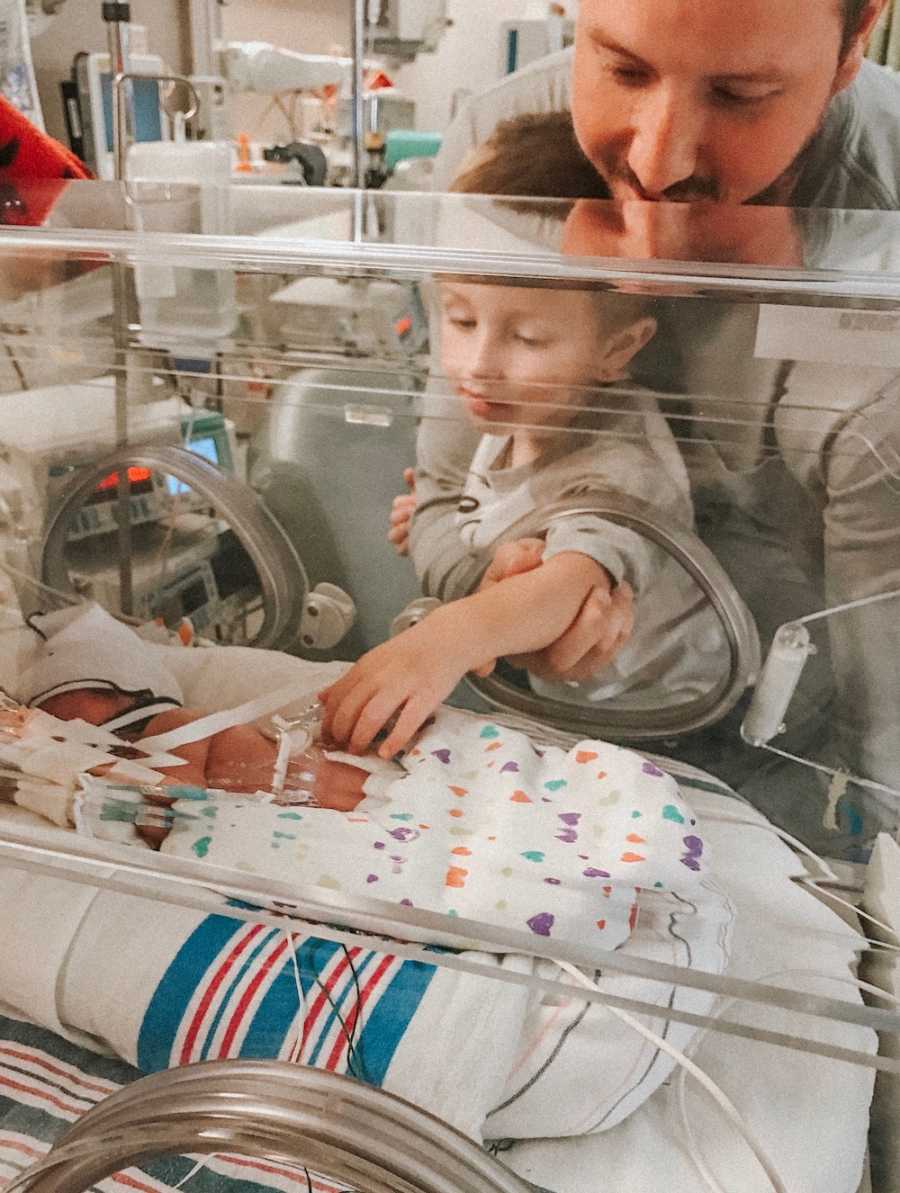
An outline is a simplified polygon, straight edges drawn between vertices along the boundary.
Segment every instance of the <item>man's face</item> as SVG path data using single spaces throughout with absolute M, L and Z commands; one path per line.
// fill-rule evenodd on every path
M 769 201 L 787 201 L 792 183 L 791 166 L 816 130 L 832 95 L 852 80 L 856 63 L 839 62 L 842 26 L 838 0 L 806 0 L 801 4 L 775 0 L 581 0 L 573 75 L 572 112 L 578 141 L 617 199 L 746 202 L 767 192 Z

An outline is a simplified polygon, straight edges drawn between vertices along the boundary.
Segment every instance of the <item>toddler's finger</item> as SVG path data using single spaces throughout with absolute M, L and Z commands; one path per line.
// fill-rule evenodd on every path
M 393 728 L 378 750 L 379 757 L 387 760 L 406 747 L 413 736 L 436 708 L 438 703 L 421 692 L 416 692 L 408 699 Z
M 403 478 L 405 483 L 410 490 L 410 491 L 414 491 L 415 487 L 415 469 L 412 467 L 407 467 L 403 473 Z
M 349 749 L 351 753 L 360 754 L 367 750 L 376 736 L 384 727 L 400 706 L 405 698 L 406 693 L 392 686 L 376 691 L 359 712 L 349 738 Z

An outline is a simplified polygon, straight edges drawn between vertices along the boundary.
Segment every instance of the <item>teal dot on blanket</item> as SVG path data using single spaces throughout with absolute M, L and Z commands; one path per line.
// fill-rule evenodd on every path
M 277 818 L 285 820 L 300 821 L 304 818 L 301 815 L 295 812 L 287 812 L 283 813 L 279 813 Z
M 205 857 L 208 853 L 211 842 L 211 837 L 207 836 L 199 839 L 192 844 L 192 851 L 200 858 Z
M 296 835 L 277 831 L 273 831 L 273 839 L 297 840 Z
M 544 783 L 544 787 L 548 790 L 552 791 L 556 791 L 566 787 L 567 785 L 567 781 L 563 779 L 557 779 L 555 780 L 551 780 Z
M 521 852 L 521 856 L 527 860 L 534 862 L 543 862 L 545 855 L 542 851 L 532 850 Z
M 201 814 L 205 816 L 210 818 L 214 818 L 217 814 L 218 809 L 214 805 L 203 809 Z
M 640 810 L 634 810 L 631 814 L 632 819 L 640 818 L 642 814 Z
M 494 725 L 487 725 L 482 728 L 479 736 L 483 739 L 493 739 L 500 736 L 499 730 Z
M 395 814 L 391 814 L 390 818 L 395 820 L 402 821 L 408 821 L 413 819 L 413 813 L 396 813 Z
M 668 804 L 663 807 L 662 812 L 663 819 L 669 820 L 679 824 L 684 824 L 684 818 L 677 807 L 671 804 Z
M 658 889 L 662 889 L 664 885 L 661 881 L 658 881 L 654 883 L 654 888 Z

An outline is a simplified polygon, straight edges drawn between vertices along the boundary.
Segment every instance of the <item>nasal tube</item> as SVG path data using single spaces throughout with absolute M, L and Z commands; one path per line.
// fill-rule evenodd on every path
M 763 746 L 784 730 L 784 716 L 798 685 L 806 660 L 816 649 L 812 643 L 806 626 L 798 622 L 791 622 L 781 626 L 776 633 L 756 686 L 753 697 L 741 727 L 741 736 L 749 744 L 755 747 Z

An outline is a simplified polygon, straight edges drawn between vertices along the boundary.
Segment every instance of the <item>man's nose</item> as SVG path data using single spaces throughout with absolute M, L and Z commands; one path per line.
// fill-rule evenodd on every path
M 669 188 L 685 182 L 697 173 L 703 133 L 703 114 L 697 110 L 697 101 L 673 88 L 660 85 L 645 97 L 635 113 L 633 135 L 627 158 L 628 165 L 639 182 L 646 198 L 662 199 Z

